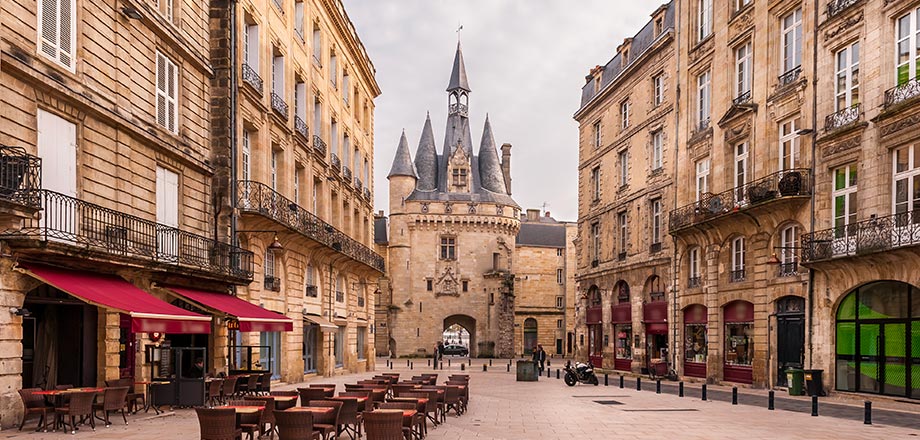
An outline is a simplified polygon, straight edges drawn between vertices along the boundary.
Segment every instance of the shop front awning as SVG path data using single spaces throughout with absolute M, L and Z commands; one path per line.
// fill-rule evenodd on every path
M 183 297 L 206 308 L 213 309 L 232 316 L 239 322 L 239 331 L 248 332 L 293 331 L 293 321 L 285 315 L 271 311 L 227 293 L 223 293 L 178 287 L 165 286 L 170 290 Z
M 130 317 L 131 332 L 182 334 L 210 334 L 210 317 L 201 315 L 170 304 L 138 288 L 129 282 L 117 276 L 83 271 L 76 271 L 35 264 L 20 264 L 20 270 L 36 279 L 52 286 L 90 304 L 120 312 Z
M 330 332 L 338 330 L 338 326 L 334 324 L 326 319 L 318 315 L 312 314 L 304 314 L 303 317 L 304 320 L 310 322 L 319 326 L 322 332 Z

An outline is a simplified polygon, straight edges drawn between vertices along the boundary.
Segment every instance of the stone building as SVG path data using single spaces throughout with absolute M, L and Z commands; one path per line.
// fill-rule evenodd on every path
M 591 69 L 582 91 L 581 107 L 574 115 L 579 124 L 579 200 L 577 280 L 580 296 L 578 307 L 579 353 L 598 367 L 635 372 L 645 371 L 656 363 L 669 361 L 668 350 L 674 338 L 667 324 L 675 320 L 673 296 L 668 293 L 673 273 L 674 242 L 667 239 L 666 213 L 673 203 L 677 173 L 678 147 L 677 41 L 675 25 L 676 1 L 655 9 L 646 25 L 633 37 L 625 39 L 610 62 Z
M 212 111 L 213 147 L 220 156 L 221 222 L 234 232 L 241 246 L 254 252 L 254 283 L 237 290 L 239 296 L 293 319 L 292 332 L 244 332 L 230 335 L 231 362 L 247 363 L 249 350 L 260 356 L 261 366 L 269 356 L 272 373 L 286 382 L 302 381 L 304 377 L 373 370 L 374 338 L 373 294 L 385 260 L 373 251 L 373 220 L 372 195 L 374 98 L 380 94 L 372 64 L 341 1 L 266 0 L 241 2 L 211 1 L 211 56 L 214 67 Z
M 387 244 L 388 271 L 385 283 L 391 287 L 382 293 L 381 301 L 388 301 L 386 323 L 389 353 L 398 356 L 431 354 L 444 329 L 456 324 L 466 329 L 470 335 L 471 356 L 510 356 L 513 351 L 514 313 L 514 239 L 520 227 L 519 208 L 510 195 L 510 144 L 503 144 L 500 162 L 489 120 L 485 121 L 478 152 L 474 153 L 468 112 L 470 88 L 459 43 L 447 89 L 449 109 L 442 148 L 439 155 L 430 118 L 426 120 L 413 162 L 405 132 L 401 139 L 388 176 L 390 192 L 390 211 Z
M 228 301 L 236 300 L 226 292 L 252 280 L 252 253 L 229 244 L 226 231 L 214 227 L 216 193 L 212 180 L 220 157 L 211 149 L 209 128 L 210 62 L 206 3 L 190 1 L 114 3 L 90 0 L 37 2 L 5 0 L 0 7 L 0 171 L 0 310 L 0 409 L 5 425 L 14 422 L 22 410 L 17 389 L 60 385 L 95 386 L 123 376 L 149 380 L 153 366 L 146 354 L 155 343 L 176 347 L 205 346 L 210 350 L 192 352 L 183 365 L 166 363 L 167 370 L 190 366 L 195 357 L 203 357 L 210 370 L 224 357 L 226 343 L 216 338 L 225 326 L 218 318 L 185 309 L 177 288 L 211 291 Z M 265 315 L 271 318 L 249 324 L 285 325 L 283 316 Z
M 516 262 L 514 286 L 515 315 L 514 354 L 530 355 L 538 343 L 550 356 L 567 356 L 574 352 L 574 318 L 569 311 L 573 311 L 576 298 L 573 280 L 574 264 L 574 240 L 577 230 L 576 223 L 556 221 L 547 211 L 542 217 L 538 209 L 528 209 L 521 217 L 521 227 L 516 237 L 514 258 Z

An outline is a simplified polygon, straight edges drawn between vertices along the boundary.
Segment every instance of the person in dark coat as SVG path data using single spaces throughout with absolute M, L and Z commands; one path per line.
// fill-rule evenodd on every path
M 542 375 L 544 370 L 544 366 L 546 358 L 546 354 L 542 346 L 538 344 L 534 352 L 534 362 L 539 363 L 539 370 Z

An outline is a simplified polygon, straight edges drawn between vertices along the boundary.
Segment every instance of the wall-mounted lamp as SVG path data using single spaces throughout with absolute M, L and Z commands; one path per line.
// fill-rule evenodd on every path
M 266 249 L 274 254 L 282 252 L 285 249 L 278 239 L 277 232 L 272 230 L 238 230 L 237 233 L 261 233 L 270 232 L 274 233 L 273 242 Z
M 32 315 L 31 314 L 31 313 L 28 309 L 24 308 L 16 307 L 11 307 L 10 309 L 10 313 L 16 316 L 20 316 L 24 317 Z
M 126 18 L 131 19 L 139 20 L 143 18 L 142 14 L 133 6 L 124 6 L 121 8 L 121 12 Z

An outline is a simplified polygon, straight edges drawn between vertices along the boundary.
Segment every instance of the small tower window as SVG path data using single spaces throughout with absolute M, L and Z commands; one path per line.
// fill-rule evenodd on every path
M 463 187 L 467 186 L 467 169 L 458 169 L 454 168 L 452 173 L 453 181 L 453 186 Z

